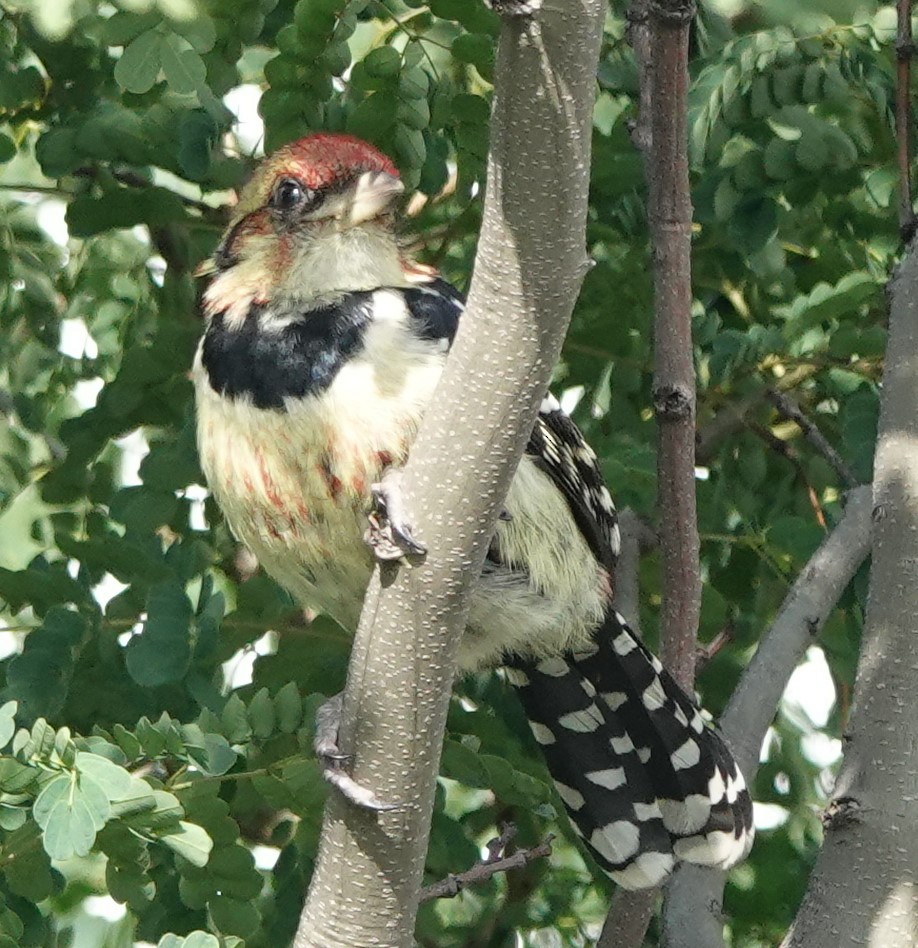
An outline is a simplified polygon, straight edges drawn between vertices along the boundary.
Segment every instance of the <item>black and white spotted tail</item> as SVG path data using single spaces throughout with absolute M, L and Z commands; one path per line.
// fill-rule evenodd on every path
M 557 789 L 575 828 L 600 866 L 619 884 L 630 889 L 653 887 L 664 880 L 678 860 L 724 869 L 746 857 L 753 839 L 752 802 L 741 773 L 719 734 L 704 723 L 697 707 L 633 633 L 619 614 L 611 611 L 596 633 L 590 650 L 535 661 L 513 660 L 506 675 L 519 691 L 533 733 L 542 748 Z

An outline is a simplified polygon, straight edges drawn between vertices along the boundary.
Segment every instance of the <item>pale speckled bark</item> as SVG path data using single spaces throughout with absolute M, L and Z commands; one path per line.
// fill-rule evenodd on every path
M 890 321 L 873 495 L 873 558 L 867 619 L 843 764 L 828 813 L 826 838 L 803 905 L 785 944 L 788 948 L 908 948 L 918 945 L 918 628 L 918 247 L 911 245 L 892 284 Z
M 296 948 L 403 947 L 411 943 L 445 720 L 471 582 L 479 572 L 500 507 L 561 346 L 586 265 L 584 243 L 595 74 L 605 5 L 597 0 L 553 0 L 534 18 L 508 15 L 503 24 L 497 62 L 497 85 L 482 234 L 467 310 L 433 406 L 426 415 L 405 474 L 402 491 L 418 537 L 430 547 L 424 566 L 373 575 L 349 669 L 342 747 L 355 754 L 354 776 L 386 799 L 405 802 L 404 809 L 378 816 L 358 812 L 333 796 L 327 807 L 316 871 L 295 942 Z

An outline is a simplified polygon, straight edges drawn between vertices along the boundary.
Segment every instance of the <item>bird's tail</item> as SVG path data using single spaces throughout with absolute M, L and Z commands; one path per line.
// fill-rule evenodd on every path
M 601 867 L 621 886 L 632 889 L 656 886 L 671 872 L 677 859 L 724 870 L 746 856 L 753 840 L 752 801 L 740 771 L 720 735 L 703 721 L 698 708 L 641 642 L 618 613 L 610 611 L 588 650 L 535 661 L 516 660 L 506 668 L 509 680 L 518 688 L 533 733 L 544 753 L 556 787 L 575 828 Z

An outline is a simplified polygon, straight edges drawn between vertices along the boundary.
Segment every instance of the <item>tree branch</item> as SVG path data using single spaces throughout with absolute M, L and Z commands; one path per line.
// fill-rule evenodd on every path
M 695 380 L 691 326 L 691 230 L 692 208 L 689 185 L 687 116 L 689 28 L 696 9 L 693 0 L 633 0 L 628 11 L 629 39 L 634 49 L 639 78 L 640 113 L 631 138 L 644 157 L 654 282 L 654 367 L 653 404 L 659 431 L 657 464 L 658 482 L 657 504 L 662 570 L 662 600 L 660 620 L 661 658 L 679 683 L 691 693 L 694 684 L 696 640 L 700 610 L 700 573 L 695 484 Z M 655 905 L 655 892 L 617 895 L 604 926 L 601 945 L 640 946 Z
M 445 879 L 421 889 L 420 904 L 440 898 L 453 898 L 470 885 L 476 885 L 488 880 L 497 874 L 524 867 L 534 860 L 551 855 L 553 838 L 551 834 L 541 843 L 531 848 L 518 850 L 508 855 L 506 851 L 516 833 L 515 827 L 512 824 L 505 826 L 500 836 L 488 844 L 488 856 L 471 868 L 459 874 L 451 874 Z
M 660 894 L 660 888 L 632 891 L 619 888 L 615 893 L 599 939 L 595 948 L 639 948 L 643 943 L 648 927 L 656 909 Z
M 911 123 L 910 85 L 911 63 L 916 51 L 912 36 L 911 10 L 912 0 L 897 0 L 897 83 L 895 105 L 900 200 L 899 205 L 899 225 L 901 238 L 908 243 L 915 231 L 915 217 L 912 204 L 911 171 Z
M 865 485 L 849 492 L 843 517 L 807 563 L 785 599 L 774 622 L 762 638 L 721 719 L 720 727 L 747 781 L 753 781 L 758 767 L 760 748 L 793 670 L 831 613 L 870 549 L 871 488 Z M 684 866 L 678 870 L 669 886 L 664 921 L 668 948 L 723 948 L 723 923 L 720 912 L 725 874 L 721 872 Z
M 700 611 L 700 575 L 695 486 L 695 380 L 691 326 L 691 229 L 692 207 L 689 187 L 687 116 L 689 27 L 695 10 L 693 0 L 655 0 L 649 3 L 653 58 L 643 79 L 651 84 L 651 136 L 647 167 L 649 215 L 655 291 L 654 343 L 655 364 L 653 393 L 654 409 L 659 427 L 657 508 L 659 512 L 662 574 L 661 657 L 678 682 L 691 692 L 694 682 L 695 643 Z
M 843 763 L 830 804 L 825 841 L 800 912 L 785 944 L 790 948 L 822 948 L 860 945 L 905 948 L 918 944 L 918 932 L 913 922 L 916 905 L 914 881 L 918 864 L 918 847 L 913 833 L 902 830 L 918 822 L 918 782 L 914 754 L 918 701 L 914 658 L 915 620 L 918 610 L 918 385 L 918 250 L 913 243 L 892 282 L 892 299 L 873 494 L 873 559 L 866 624 Z
M 584 245 L 595 73 L 606 6 L 598 0 L 567 0 L 549 5 L 535 18 L 511 10 L 503 19 L 497 59 L 495 100 L 482 233 L 467 309 L 434 400 L 424 418 L 401 483 L 404 501 L 417 535 L 430 549 L 424 564 L 412 569 L 376 571 L 369 587 L 349 669 L 340 744 L 354 755 L 353 776 L 383 798 L 404 804 L 399 810 L 374 816 L 354 809 L 333 794 L 327 806 L 316 869 L 295 940 L 295 948 L 369 945 L 398 948 L 411 945 L 447 709 L 472 586 L 480 571 L 496 521 L 558 355 L 587 263 Z
M 847 489 L 858 485 L 858 481 L 851 470 L 813 422 L 805 416 L 800 407 L 793 399 L 774 388 L 768 388 L 766 395 L 781 416 L 796 423 L 806 439 L 813 447 L 834 469 Z

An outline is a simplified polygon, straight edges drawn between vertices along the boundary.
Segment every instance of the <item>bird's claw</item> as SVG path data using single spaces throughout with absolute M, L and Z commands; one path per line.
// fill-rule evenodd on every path
M 330 699 L 318 708 L 316 715 L 316 731 L 313 746 L 324 779 L 340 793 L 344 798 L 357 807 L 375 812 L 386 812 L 399 809 L 399 805 L 385 802 L 378 797 L 375 792 L 363 786 L 351 777 L 344 769 L 344 765 L 353 759 L 351 755 L 341 753 L 337 741 L 342 709 L 342 695 L 338 694 Z
M 365 540 L 378 560 L 386 563 L 408 557 L 423 557 L 427 552 L 426 546 L 415 539 L 405 516 L 400 486 L 402 470 L 391 468 L 385 472 L 381 481 L 372 485 L 373 508 L 368 516 L 369 526 L 365 534 Z

